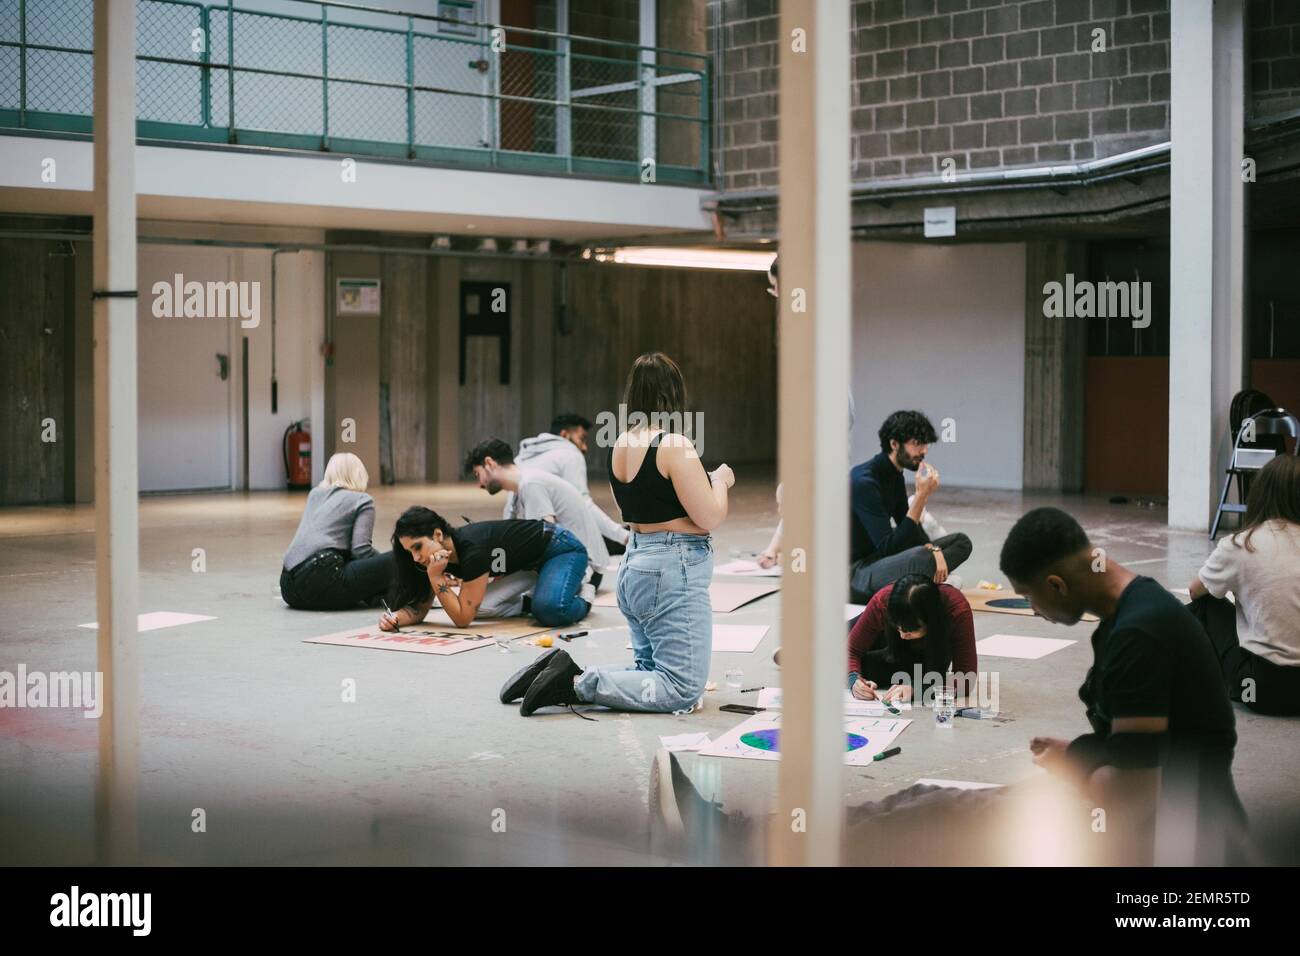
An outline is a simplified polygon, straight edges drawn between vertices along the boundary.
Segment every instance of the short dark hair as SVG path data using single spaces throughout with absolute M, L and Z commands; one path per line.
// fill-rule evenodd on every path
M 1004 574 L 1017 581 L 1028 581 L 1059 561 L 1089 548 L 1090 542 L 1085 532 L 1074 518 L 1058 508 L 1041 507 L 1032 510 L 1020 518 L 1012 528 L 1001 550 L 1000 567 Z
M 878 433 L 882 451 L 886 453 L 891 452 L 891 440 L 897 441 L 901 446 L 911 439 L 926 444 L 934 443 L 938 437 L 929 419 L 924 413 L 914 410 L 899 410 L 891 414 L 881 426 Z
M 559 435 L 562 431 L 580 428 L 591 430 L 592 425 L 591 421 L 580 415 L 572 413 L 559 413 L 553 418 L 549 429 L 550 434 Z
M 466 473 L 471 473 L 474 467 L 482 465 L 486 458 L 490 457 L 499 464 L 511 464 L 514 460 L 514 455 L 510 445 L 498 438 L 488 438 L 475 445 L 467 454 L 464 467 Z

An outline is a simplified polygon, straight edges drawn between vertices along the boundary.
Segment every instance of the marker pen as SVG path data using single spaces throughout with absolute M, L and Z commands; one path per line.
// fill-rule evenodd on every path
M 873 756 L 873 761 L 879 761 L 898 754 L 901 753 L 901 747 L 893 747 Z

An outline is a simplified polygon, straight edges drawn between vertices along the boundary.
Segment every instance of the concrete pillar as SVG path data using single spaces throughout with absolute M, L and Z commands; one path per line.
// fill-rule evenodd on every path
M 1084 473 L 1084 384 L 1088 326 L 1084 321 L 1044 317 L 1044 285 L 1049 282 L 1065 283 L 1067 273 L 1082 279 L 1086 272 L 1086 248 L 1080 241 L 1045 240 L 1026 243 L 1026 285 L 1023 489 L 1078 493 L 1082 490 Z
M 844 735 L 842 707 L 846 632 L 843 610 L 848 591 L 848 419 L 850 320 L 849 133 L 850 4 L 829 0 L 786 0 L 781 4 L 779 121 L 781 296 L 779 327 L 779 473 L 784 482 L 785 564 L 781 603 L 783 709 L 778 813 L 771 834 L 772 862 L 781 865 L 833 865 L 838 863 L 843 812 Z
M 1171 526 L 1206 531 L 1217 497 L 1228 448 L 1228 411 L 1232 395 L 1242 387 L 1244 363 L 1243 278 L 1244 247 L 1242 178 L 1244 93 L 1242 0 L 1181 0 L 1171 6 L 1171 168 L 1169 496 L 1168 521 Z
M 450 256 L 434 258 L 431 287 L 434 291 L 433 313 L 430 318 L 434 324 L 428 339 L 430 369 L 437 370 L 431 377 L 429 397 L 432 409 L 429 420 L 430 463 L 427 472 L 427 480 L 431 482 L 454 482 L 460 479 L 459 342 L 461 260 Z
M 98 667 L 103 673 L 104 710 L 99 722 L 99 757 L 96 786 L 96 832 L 99 863 L 126 865 L 135 859 L 138 768 L 138 687 L 136 659 L 138 585 L 137 314 L 137 259 L 135 169 L 135 5 L 133 0 L 94 0 L 94 229 L 93 256 L 94 308 L 94 381 L 97 643 Z

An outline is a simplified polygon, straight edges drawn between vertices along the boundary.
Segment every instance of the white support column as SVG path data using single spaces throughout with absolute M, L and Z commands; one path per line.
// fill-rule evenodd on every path
M 1245 362 L 1243 304 L 1244 246 L 1242 177 L 1244 101 L 1243 0 L 1183 0 L 1171 5 L 1171 138 L 1172 142 L 1170 252 L 1169 525 L 1207 531 L 1221 485 L 1228 446 L 1228 409 L 1232 396 L 1242 387 Z
M 657 99 L 657 59 L 655 50 L 642 49 L 639 56 L 638 75 L 639 85 L 638 108 L 643 114 L 656 112 Z M 646 160 L 657 161 L 657 117 L 650 115 L 641 115 L 639 125 L 639 141 L 638 162 L 644 167 Z M 657 45 L 657 0 L 640 0 L 640 15 L 639 44 L 643 47 L 653 47 Z
M 104 865 L 134 863 L 137 848 L 138 720 L 138 686 L 136 662 L 138 579 L 137 340 L 137 258 L 135 164 L 135 0 L 94 0 L 94 202 L 93 266 L 94 278 L 94 385 L 97 636 L 98 666 L 104 677 L 104 707 L 99 726 L 99 755 L 96 792 L 96 825 L 98 860 Z
M 782 0 L 780 24 L 779 159 L 780 172 L 779 469 L 784 488 L 785 568 L 781 599 L 782 681 L 784 699 L 778 810 L 771 835 L 771 862 L 780 865 L 835 865 L 839 860 L 843 811 L 844 741 L 842 706 L 846 630 L 843 611 L 848 592 L 848 420 L 850 316 L 849 134 L 850 4 L 834 0 Z M 795 36 L 806 38 L 806 52 L 795 52 Z M 806 296 L 806 311 L 795 310 Z

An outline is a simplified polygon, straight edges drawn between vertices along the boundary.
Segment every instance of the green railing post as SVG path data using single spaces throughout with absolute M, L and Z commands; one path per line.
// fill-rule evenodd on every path
M 648 105 L 645 88 L 646 53 L 645 49 L 639 49 L 637 53 L 636 68 L 637 81 L 636 100 L 636 142 L 637 154 L 635 158 L 639 181 L 643 166 L 648 156 L 649 141 L 647 117 L 645 113 Z
M 321 10 L 322 44 L 322 79 L 323 121 L 322 148 L 329 150 L 329 117 L 328 68 L 328 8 L 322 5 Z
M 408 158 L 415 158 L 414 144 L 414 73 L 413 52 L 414 54 L 413 18 L 408 15 L 407 20 L 406 54 L 407 110 L 407 138 Z
M 490 139 L 490 166 L 495 168 L 499 165 L 501 103 L 500 98 L 500 57 L 492 47 L 492 26 L 485 26 L 489 37 L 487 47 L 489 69 L 487 85 L 489 91 L 488 98 L 490 115 L 488 125 L 488 135 Z
M 211 97 L 210 76 L 211 64 L 210 49 L 211 39 L 209 15 L 209 8 L 205 6 L 200 6 L 200 20 L 203 42 L 201 77 L 200 104 L 201 124 L 205 129 L 211 127 L 211 116 L 210 101 Z
M 711 119 L 711 98 L 709 66 L 706 64 L 701 72 L 700 125 L 700 171 L 704 181 L 708 183 L 711 179 L 709 161 L 710 161 L 712 128 Z
M 573 153 L 572 130 L 573 119 L 572 100 L 572 52 L 571 41 L 567 35 L 560 41 L 561 51 L 562 114 L 562 123 L 557 123 L 557 148 L 564 156 L 566 173 L 573 174 Z M 566 20 L 566 30 L 568 25 Z
M 235 96 L 235 68 L 234 55 L 233 0 L 227 0 L 227 64 L 228 86 L 228 139 L 231 143 L 236 141 Z
M 20 89 L 19 122 L 20 127 L 25 127 L 26 123 L 27 56 L 26 15 L 26 0 L 20 0 L 19 6 L 20 26 Z

